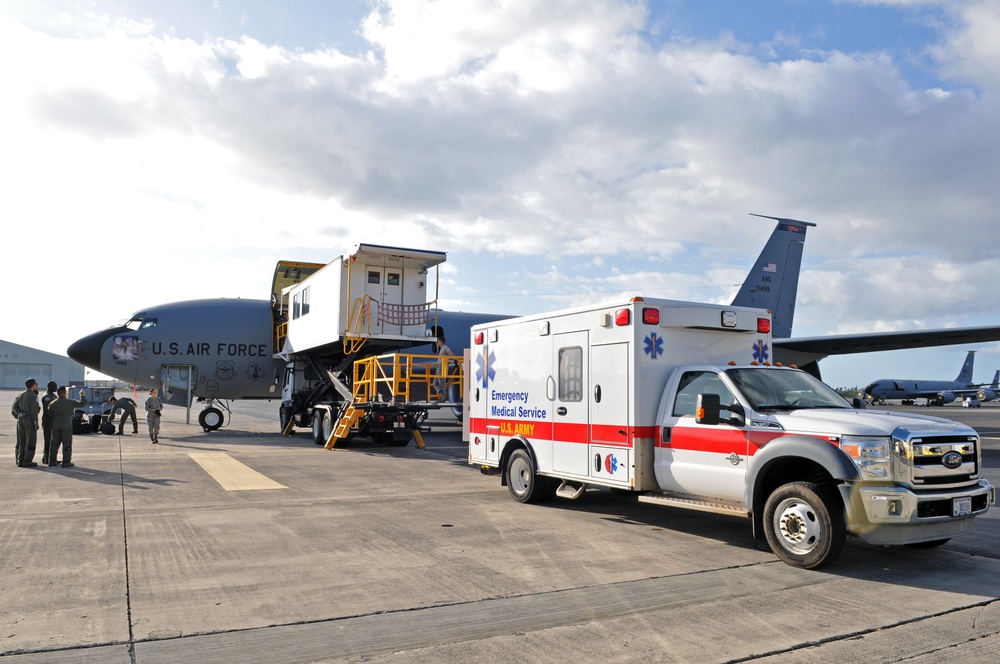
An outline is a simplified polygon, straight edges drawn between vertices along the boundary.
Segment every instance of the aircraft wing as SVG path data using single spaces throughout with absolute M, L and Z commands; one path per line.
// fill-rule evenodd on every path
M 785 350 L 826 356 L 870 352 L 1000 341 L 1000 326 L 959 328 L 880 333 L 873 333 L 780 339 L 773 339 L 775 348 Z
M 1000 341 L 1000 326 L 975 327 L 909 331 L 779 339 L 773 339 L 776 361 L 787 365 L 794 364 L 818 376 L 818 361 L 828 356 L 884 351 Z

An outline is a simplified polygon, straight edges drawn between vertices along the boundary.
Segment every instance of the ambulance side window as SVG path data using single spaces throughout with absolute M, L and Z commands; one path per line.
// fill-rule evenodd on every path
M 722 381 L 716 373 L 708 371 L 690 371 L 684 373 L 681 377 L 676 395 L 672 413 L 674 417 L 689 416 L 694 416 L 698 394 L 719 394 L 721 405 L 731 405 L 736 402 L 734 395 Z
M 558 353 L 558 380 L 559 384 L 558 391 L 558 397 L 560 401 L 569 402 L 578 402 L 583 400 L 583 350 L 581 346 L 561 348 Z

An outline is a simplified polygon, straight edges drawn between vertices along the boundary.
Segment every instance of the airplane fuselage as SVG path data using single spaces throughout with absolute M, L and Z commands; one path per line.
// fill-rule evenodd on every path
M 948 403 L 965 394 L 977 391 L 979 387 L 975 384 L 936 380 L 902 380 L 882 379 L 875 382 L 865 389 L 866 393 L 877 400 L 882 401 L 889 399 L 911 399 L 926 398 L 944 403 Z
M 160 396 L 173 404 L 186 405 L 188 376 L 192 376 L 192 397 L 206 399 L 280 399 L 287 363 L 272 352 L 274 325 L 270 303 L 265 300 L 233 299 L 222 298 L 178 302 L 151 307 L 133 314 L 128 323 L 88 335 L 73 343 L 66 352 L 71 358 L 87 367 L 131 384 L 150 386 L 171 385 L 171 394 Z M 448 345 L 459 356 L 469 344 L 468 332 L 471 325 L 506 317 L 502 315 L 441 311 L 433 322 L 448 334 Z M 409 352 L 434 353 L 429 335 L 428 345 L 411 348 Z
M 270 303 L 264 300 L 229 299 L 209 299 L 172 303 L 152 307 L 134 314 L 127 324 L 92 334 L 74 343 L 68 350 L 69 356 L 84 365 L 120 380 L 135 384 L 157 386 L 165 382 L 174 388 L 173 403 L 185 402 L 189 380 L 193 396 L 208 399 L 280 398 L 280 385 L 286 362 L 273 356 L 272 345 L 273 324 Z

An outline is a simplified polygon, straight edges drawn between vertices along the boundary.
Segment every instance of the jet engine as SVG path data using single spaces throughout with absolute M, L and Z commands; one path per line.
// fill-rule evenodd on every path
M 983 388 L 976 393 L 976 397 L 980 402 L 991 401 L 996 398 L 996 394 L 992 389 Z
M 953 392 L 945 391 L 937 394 L 936 398 L 934 401 L 935 404 L 940 406 L 955 401 L 956 396 Z

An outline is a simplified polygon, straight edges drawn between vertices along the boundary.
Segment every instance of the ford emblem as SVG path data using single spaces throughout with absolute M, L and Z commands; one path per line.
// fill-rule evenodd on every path
M 953 451 L 946 454 L 942 457 L 942 464 L 949 469 L 957 469 L 963 464 L 963 456 L 957 452 Z

